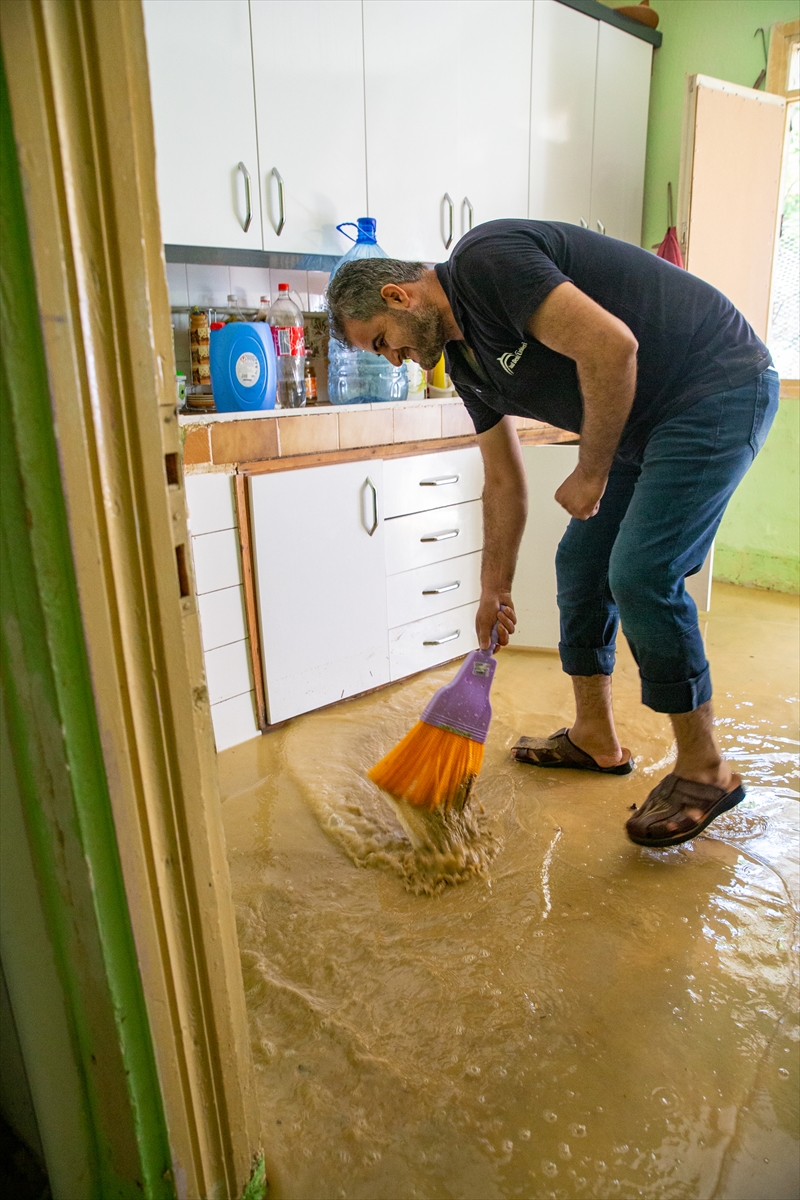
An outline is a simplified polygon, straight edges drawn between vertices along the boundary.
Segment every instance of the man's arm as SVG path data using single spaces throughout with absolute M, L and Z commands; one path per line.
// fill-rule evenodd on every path
M 519 442 L 513 418 L 507 416 L 478 438 L 485 471 L 483 503 L 484 543 L 481 574 L 481 598 L 476 620 L 476 628 L 481 649 L 489 649 L 492 626 L 498 621 L 499 644 L 506 645 L 517 624 L 511 597 L 511 590 L 518 552 L 527 514 L 527 493 L 525 473 Z M 501 604 L 505 610 L 498 615 Z
M 575 360 L 584 408 L 578 466 L 556 492 L 555 498 L 572 516 L 584 520 L 594 515 L 605 490 L 609 472 L 622 431 L 633 403 L 636 385 L 636 360 L 638 343 L 628 326 L 592 300 L 572 284 L 565 281 L 551 291 L 529 320 L 526 329 L 540 342 L 557 352 Z

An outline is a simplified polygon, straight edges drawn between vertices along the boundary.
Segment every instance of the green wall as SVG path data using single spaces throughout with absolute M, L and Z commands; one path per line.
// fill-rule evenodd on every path
M 686 74 L 702 73 L 751 87 L 764 64 L 761 38 L 753 36 L 760 25 L 769 33 L 771 24 L 797 19 L 800 14 L 799 0 L 651 0 L 651 7 L 659 13 L 663 43 L 654 56 L 648 136 L 642 245 L 649 248 L 661 241 L 667 228 L 667 182 L 672 182 L 676 200 L 679 177 L 682 115 Z M 714 575 L 716 579 L 784 591 L 800 591 L 800 494 L 798 476 L 800 456 L 800 401 L 783 399 L 769 440 L 732 500 L 717 536 Z M 602 0 L 610 7 L 618 7 L 622 0 Z

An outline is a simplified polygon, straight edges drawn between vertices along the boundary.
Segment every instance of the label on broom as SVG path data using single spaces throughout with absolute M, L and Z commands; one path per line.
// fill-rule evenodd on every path
M 484 676 L 488 675 L 490 669 L 488 663 L 476 662 L 473 667 L 473 674 L 476 675 Z

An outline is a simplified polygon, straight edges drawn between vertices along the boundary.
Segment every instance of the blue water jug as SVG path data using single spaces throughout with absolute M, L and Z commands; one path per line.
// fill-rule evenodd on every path
M 253 323 L 235 321 L 210 332 L 210 371 L 215 405 L 218 412 L 237 412 L 275 409 L 277 369 L 271 329 L 265 322 Z
M 351 404 L 406 400 L 408 393 L 408 379 L 405 365 L 395 368 L 384 357 L 367 352 L 348 349 L 344 344 L 332 337 L 329 341 L 328 396 L 333 404 Z M 345 222 L 336 228 L 356 243 L 337 263 L 330 277 L 345 263 L 355 259 L 387 256 L 376 241 L 376 220 L 363 216 L 357 223 Z M 357 236 L 354 240 L 346 231 L 348 227 L 357 229 Z

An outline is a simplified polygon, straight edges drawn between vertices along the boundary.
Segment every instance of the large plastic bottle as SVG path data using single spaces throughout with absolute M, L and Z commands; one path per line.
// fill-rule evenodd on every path
M 301 311 L 289 297 L 289 284 L 279 283 L 278 288 L 278 297 L 267 312 L 267 320 L 271 328 L 277 363 L 277 385 L 276 408 L 297 408 L 305 406 L 305 384 L 304 380 L 305 362 L 304 325 Z
M 331 336 L 329 343 L 328 391 L 330 401 L 335 404 L 350 404 L 405 400 L 408 394 L 408 379 L 405 365 L 395 368 L 382 356 L 350 349 Z M 376 242 L 376 219 L 363 217 L 356 224 L 348 222 L 336 227 L 347 237 L 353 236 L 345 232 L 348 227 L 356 228 L 357 234 L 354 245 L 336 264 L 331 276 L 345 263 L 356 259 L 373 257 L 386 258 L 386 254 Z

